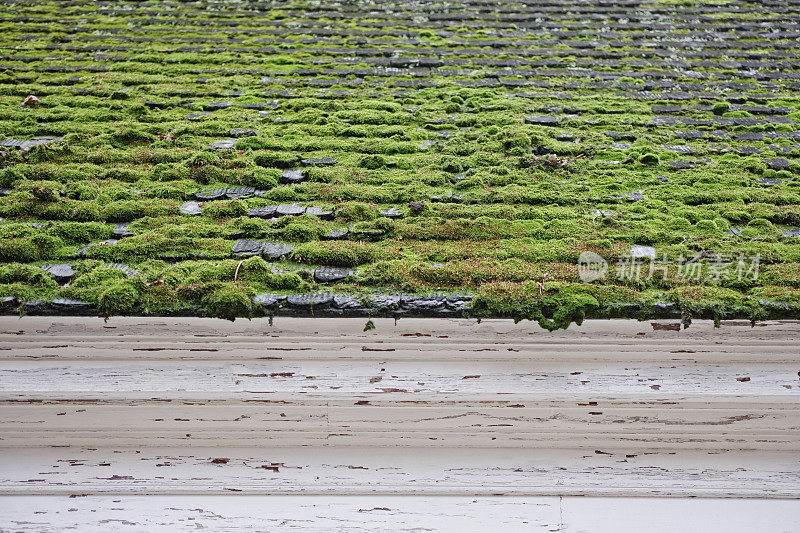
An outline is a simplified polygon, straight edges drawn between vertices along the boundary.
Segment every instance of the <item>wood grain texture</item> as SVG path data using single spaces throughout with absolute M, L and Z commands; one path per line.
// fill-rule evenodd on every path
M 55 496 L 13 496 L 0 498 L 0 530 L 45 533 L 76 530 L 85 533 L 104 533 L 108 531 L 166 533 L 205 530 L 225 532 L 289 532 L 293 531 L 402 532 L 439 531 L 485 532 L 640 533 L 644 524 L 649 533 L 671 533 L 701 529 L 705 533 L 729 533 L 737 531 L 792 532 L 800 529 L 800 501 L 778 500 L 629 498 L 404 496 L 246 496 L 194 496 L 90 496 L 74 498 Z
M 768 322 L 751 329 L 747 322 L 725 322 L 720 330 L 700 321 L 687 330 L 674 330 L 674 322 L 592 321 L 566 331 L 546 332 L 536 326 L 505 321 L 431 320 L 376 320 L 376 330 L 364 333 L 361 319 L 283 319 L 233 323 L 199 319 L 4 318 L 0 318 L 0 531 L 178 531 L 203 528 L 222 531 L 388 531 L 640 531 L 644 522 L 653 531 L 688 531 L 681 517 L 693 515 L 709 523 L 703 531 L 742 531 L 756 523 L 764 531 L 795 531 L 800 520 L 800 323 Z
M 221 352 L 234 352 L 238 360 L 277 360 L 356 359 L 362 361 L 453 359 L 460 361 L 470 360 L 605 361 L 633 361 L 776 362 L 797 363 L 800 325 L 797 321 L 774 321 L 758 323 L 755 328 L 745 321 L 725 321 L 717 330 L 709 321 L 695 321 L 689 329 L 675 330 L 680 324 L 676 321 L 590 320 L 566 330 L 548 332 L 531 323 L 503 320 L 423 319 L 373 319 L 376 329 L 363 332 L 364 319 L 310 319 L 276 318 L 271 326 L 267 319 L 239 320 L 234 323 L 216 319 L 115 317 L 105 322 L 97 318 L 0 317 L 0 358 L 5 359 L 182 359 L 197 360 L 218 358 Z
M 60 319 L 0 320 L 4 349 L 0 351 L 0 446 L 95 445 L 365 446 L 472 446 L 597 448 L 754 449 L 796 450 L 800 444 L 800 396 L 797 355 L 788 350 L 800 335 L 799 325 L 783 322 L 754 329 L 737 323 L 715 330 L 699 323 L 695 331 L 654 330 L 650 324 L 614 320 L 604 327 L 588 322 L 581 330 L 550 333 L 533 326 L 501 321 L 434 320 L 378 321 L 378 333 L 364 332 L 360 319 L 283 319 L 279 325 L 163 318 L 146 328 L 139 319 L 126 319 L 118 326 L 82 318 L 70 329 Z
M 295 448 L 178 447 L 106 448 L 19 448 L 0 457 L 0 493 L 43 495 L 99 494 L 310 494 L 507 495 L 534 496 L 557 495 L 658 496 L 800 498 L 800 455 L 794 452 L 665 450 L 644 452 L 561 449 L 455 448 L 389 448 L 367 447 Z

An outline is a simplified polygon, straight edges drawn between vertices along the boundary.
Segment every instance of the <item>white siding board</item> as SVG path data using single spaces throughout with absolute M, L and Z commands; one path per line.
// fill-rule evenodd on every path
M 294 531 L 401 532 L 440 531 L 482 532 L 491 531 L 541 533 L 587 533 L 670 533 L 701 530 L 705 533 L 730 533 L 735 531 L 792 532 L 800 529 L 800 502 L 789 500 L 694 499 L 662 498 L 480 497 L 439 496 L 435 497 L 395 496 L 191 496 L 91 496 L 75 498 L 52 496 L 26 497 L 7 497 L 0 499 L 0 530 L 46 533 L 75 530 L 85 533 L 104 533 L 108 531 L 169 533 L 205 530 L 225 532 L 290 532 Z
M 677 331 L 631 321 L 590 321 L 566 331 L 546 332 L 536 326 L 505 321 L 435 320 L 376 320 L 377 330 L 364 333 L 362 319 L 283 319 L 228 322 L 197 319 L 86 318 L 4 317 L 0 319 L 0 531 L 183 531 L 203 528 L 222 531 L 422 531 L 686 531 L 683 516 L 703 521 L 703 531 L 800 531 L 800 324 L 787 320 L 751 326 L 743 321 L 727 322 L 719 330 L 702 321 Z

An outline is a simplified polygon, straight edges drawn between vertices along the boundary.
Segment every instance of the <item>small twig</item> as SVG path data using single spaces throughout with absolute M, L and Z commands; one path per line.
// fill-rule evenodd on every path
M 246 260 L 247 259 L 242 259 L 238 264 L 235 271 L 234 280 L 232 281 L 236 282 L 238 277 L 238 273 L 241 266 Z
M 542 277 L 542 282 L 536 281 L 536 284 L 538 285 L 539 291 L 539 297 L 543 296 L 544 288 L 544 284 L 550 277 L 549 273 L 545 273 Z

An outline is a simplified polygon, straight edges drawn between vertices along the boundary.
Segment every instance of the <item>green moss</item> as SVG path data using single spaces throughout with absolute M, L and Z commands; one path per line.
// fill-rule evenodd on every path
M 112 202 L 103 205 L 101 210 L 91 204 L 82 206 L 75 210 L 76 212 L 80 211 L 83 215 L 79 218 L 71 217 L 75 220 L 88 220 L 93 218 L 103 220 L 110 222 L 126 222 L 145 217 L 155 217 L 164 215 L 175 212 L 179 202 L 171 202 L 155 199 L 139 199 L 135 200 L 131 200 Z
M 150 178 L 155 181 L 171 181 L 175 180 L 186 179 L 193 175 L 191 170 L 186 165 L 178 165 L 166 163 L 158 163 L 153 168 L 150 174 Z
M 385 158 L 379 155 L 369 155 L 361 158 L 359 162 L 359 167 L 372 170 L 378 169 L 383 167 L 387 164 Z
M 509 153 L 509 155 L 520 156 L 524 155 L 530 152 L 532 141 L 529 135 L 521 132 L 505 132 L 502 139 L 502 144 L 503 150 Z
M 726 102 L 720 102 L 713 105 L 713 113 L 716 115 L 721 116 L 728 112 L 731 106 Z
M 208 165 L 218 165 L 221 161 L 220 156 L 210 151 L 199 151 L 190 157 L 186 162 L 186 167 L 193 168 L 202 167 Z
M 321 233 L 321 228 L 315 228 L 301 222 L 291 222 L 284 227 L 281 236 L 284 240 L 291 242 L 307 242 L 317 239 Z
M 40 217 L 53 220 L 64 219 L 80 222 L 99 221 L 97 220 L 121 221 L 132 219 L 135 215 L 130 215 L 118 217 L 113 214 L 115 207 L 107 207 L 109 215 L 104 216 L 99 208 L 95 203 L 84 203 L 64 204 L 55 209 L 48 211 L 44 210 L 40 211 Z
M 559 44 L 555 56 L 506 38 L 500 56 L 478 43 L 516 28 L 490 7 L 467 24 L 437 19 L 438 29 L 400 23 L 379 6 L 367 14 L 345 9 L 334 16 L 302 1 L 282 9 L 240 11 L 228 9 L 207 18 L 182 3 L 169 7 L 182 26 L 157 25 L 148 52 L 116 47 L 117 40 L 141 37 L 141 10 L 92 10 L 90 4 L 17 3 L 0 39 L 11 50 L 26 42 L 25 61 L 8 60 L 10 68 L 0 74 L 3 116 L 0 140 L 60 136 L 65 140 L 28 149 L 0 149 L 0 189 L 0 240 L 0 260 L 22 263 L 71 260 L 78 274 L 69 287 L 58 287 L 37 268 L 0 278 L 0 294 L 13 294 L 22 299 L 72 297 L 94 303 L 116 284 L 130 284 L 140 293 L 133 308 L 108 306 L 106 312 L 210 314 L 202 302 L 217 291 L 232 290 L 250 296 L 260 291 L 317 291 L 310 272 L 284 259 L 277 274 L 259 257 L 242 262 L 229 256 L 235 236 L 293 243 L 296 260 L 308 265 L 360 265 L 359 274 L 335 287 L 355 293 L 406 291 L 479 292 L 478 315 L 528 317 L 554 328 L 586 316 L 653 316 L 652 302 L 669 298 L 681 304 L 685 316 L 794 316 L 800 248 L 777 228 L 800 226 L 800 164 L 791 134 L 800 118 L 795 92 L 785 79 L 756 79 L 708 60 L 700 70 L 737 87 L 720 100 L 658 90 L 640 94 L 662 76 L 659 65 L 632 65 L 635 46 L 620 46 L 621 60 L 594 62 L 597 84 L 571 68 L 577 56 Z M 696 296 L 677 292 L 686 279 L 617 284 L 617 280 L 577 285 L 576 260 L 581 251 L 594 250 L 612 262 L 630 252 L 631 244 L 650 244 L 671 260 L 711 251 L 718 257 L 761 254 L 764 272 L 755 280 L 702 280 Z M 381 78 L 343 73 L 342 68 L 371 72 L 390 37 L 368 33 L 382 27 L 412 35 L 397 42 L 402 57 L 429 56 L 431 46 L 460 64 L 432 68 L 423 78 L 381 67 Z M 329 34 L 325 53 L 295 35 L 257 37 L 229 29 L 281 25 L 287 22 L 369 32 L 363 36 Z M 289 202 L 333 208 L 339 217 L 333 223 L 306 216 L 264 220 L 244 217 L 246 208 Z M 248 185 L 267 192 L 244 200 L 205 201 L 201 215 L 183 216 L 177 208 L 198 190 Z M 779 22 L 780 15 L 749 4 L 708 14 L 710 27 L 737 21 Z M 50 58 L 80 57 L 84 34 L 114 49 L 114 62 L 70 63 L 64 73 Z M 755 60 L 785 45 L 779 34 L 738 36 L 729 32 L 733 49 L 744 45 Z M 538 76 L 517 76 L 512 68 L 495 83 L 500 61 L 519 56 L 521 48 L 533 64 L 553 64 Z M 88 248 L 85 261 L 72 260 L 77 247 L 110 238 L 113 222 L 130 222 L 134 235 L 111 245 Z M 256 129 L 257 136 L 238 139 L 234 150 L 211 151 L 209 144 L 234 135 L 233 128 Z M 125 262 L 140 271 L 141 284 L 103 267 L 99 260 Z M 657 6 L 658 17 L 697 10 L 695 3 L 670 1 Z M 368 243 L 318 241 L 333 229 L 351 228 L 351 239 L 376 239 Z M 347 53 L 365 37 L 376 56 L 353 62 Z M 281 169 L 303 167 L 306 182 L 281 186 Z M 555 27 L 576 22 L 574 14 L 554 8 L 548 15 Z M 559 117 L 557 126 L 524 123 L 530 114 Z M 717 129 L 732 137 L 741 133 L 782 133 L 721 142 Z M 215 46 L 180 48 L 175 37 L 208 41 Z M 335 165 L 303 166 L 306 158 L 333 158 Z M 623 25 L 615 28 L 623 44 L 638 32 Z M 726 148 L 740 143 L 760 150 L 748 156 Z M 394 205 L 406 216 L 390 220 L 379 213 Z M 784 107 L 773 119 L 751 106 Z M 29 92 L 42 99 L 37 106 L 18 106 Z M 786 158 L 788 169 L 772 169 L 768 159 Z M 678 70 L 675 84 L 698 82 Z M 229 68 L 245 59 L 253 72 Z M 634 201 L 625 195 L 640 189 L 645 199 Z M 692 161 L 691 169 L 672 168 L 680 160 Z M 658 112 L 650 104 L 680 107 Z M 613 211 L 613 215 L 595 216 L 593 210 Z M 639 9 L 646 19 L 654 6 Z
M 9 188 L 15 186 L 16 182 L 20 181 L 25 179 L 25 176 L 21 170 L 15 167 L 0 169 L 0 187 Z
M 126 273 L 118 269 L 107 268 L 99 266 L 95 267 L 77 276 L 71 285 L 73 287 L 90 289 L 96 286 L 112 284 L 127 278 Z
M 731 226 L 727 219 L 720 217 L 714 219 L 714 222 L 717 227 L 718 231 L 729 231 Z
M 0 242 L 0 261 L 9 262 L 31 262 L 44 260 L 54 258 L 57 251 L 64 246 L 64 242 L 60 238 L 42 233 L 34 233 L 23 237 L 4 239 Z
M 26 160 L 30 163 L 55 162 L 71 158 L 74 154 L 72 149 L 64 143 L 57 143 L 53 144 L 32 146 L 26 154 Z
M 301 263 L 331 266 L 352 267 L 376 261 L 381 255 L 381 248 L 368 243 L 343 241 L 341 242 L 319 242 L 307 243 L 299 246 L 292 252 L 292 258 Z
M 51 276 L 42 269 L 31 265 L 15 263 L 0 266 L 0 284 L 22 283 L 32 286 L 49 289 L 54 289 L 58 287 L 57 283 L 53 280 Z
M 600 305 L 596 297 L 586 292 L 584 287 L 574 285 L 555 283 L 544 283 L 540 286 L 530 281 L 520 284 L 489 284 L 481 289 L 473 303 L 472 313 L 478 316 L 504 316 L 512 318 L 517 322 L 524 319 L 538 322 L 541 327 L 550 331 L 566 328 L 573 322 L 580 325 L 587 315 L 598 309 Z
M 768 238 L 777 238 L 781 236 L 780 231 L 769 221 L 763 218 L 753 218 L 741 232 L 741 236 L 759 239 Z
M 282 186 L 280 187 L 276 187 L 266 193 L 263 197 L 270 200 L 284 202 L 290 202 L 297 201 L 303 198 L 303 196 L 299 191 L 299 186 Z
M 108 225 L 97 222 L 65 222 L 54 225 L 46 230 L 48 234 L 58 237 L 66 243 L 73 244 L 83 244 L 95 241 L 109 239 L 112 235 L 112 228 Z
M 245 237 L 252 238 L 257 238 L 262 236 L 268 227 L 268 224 L 263 220 L 258 218 L 244 217 L 239 217 L 232 221 L 232 226 L 234 231 L 243 233 Z
M 276 169 L 258 168 L 250 168 L 237 173 L 237 182 L 243 185 L 251 186 L 261 190 L 270 190 L 277 186 L 280 178 L 280 171 Z
M 655 154 L 650 153 L 643 155 L 639 158 L 639 162 L 643 165 L 650 166 L 656 166 L 660 164 L 659 157 Z
M 220 201 L 208 203 L 204 206 L 203 210 L 205 215 L 215 218 L 224 218 L 241 217 L 247 213 L 247 205 L 244 201 L 237 199 L 234 200 Z
M 116 132 L 112 133 L 109 137 L 111 144 L 117 147 L 121 147 L 135 145 L 150 144 L 156 140 L 155 136 L 136 128 L 125 128 Z
M 227 262 L 222 266 L 220 270 L 209 276 L 212 279 L 228 279 L 236 281 L 243 280 L 256 281 L 262 283 L 271 284 L 274 277 L 271 265 L 259 256 L 255 256 L 239 262 L 234 269 L 231 262 Z
M 252 306 L 251 297 L 243 290 L 234 286 L 226 286 L 217 289 L 203 297 L 202 302 L 203 308 L 207 316 L 222 318 L 233 321 L 237 318 L 251 318 L 253 309 Z
M 106 317 L 131 314 L 136 311 L 140 296 L 136 286 L 133 282 L 125 281 L 121 281 L 110 286 L 101 292 L 98 299 L 98 310 L 101 316 Z
M 269 151 L 256 154 L 253 158 L 255 164 L 263 167 L 274 168 L 290 168 L 297 165 L 299 159 L 295 154 L 288 152 Z
M 719 228 L 716 223 L 712 220 L 702 220 L 697 223 L 696 227 L 696 231 L 708 234 L 715 234 L 719 232 Z
M 429 240 L 454 240 L 471 239 L 475 240 L 503 238 L 515 235 L 520 235 L 519 231 L 528 232 L 522 227 L 531 228 L 530 224 L 525 225 L 510 223 L 506 220 L 487 217 L 447 219 L 432 217 L 416 219 L 408 222 L 401 222 L 398 228 L 400 234 L 405 238 L 424 241 Z
M 373 220 L 379 216 L 379 211 L 376 206 L 358 202 L 351 202 L 338 205 L 335 212 L 337 218 L 345 222 L 351 222 Z
M 447 156 L 442 158 L 440 165 L 440 168 L 446 172 L 453 173 L 463 172 L 469 168 L 469 163 L 462 158 L 450 156 Z
M 297 273 L 293 272 L 289 273 L 283 273 L 274 275 L 270 281 L 269 285 L 271 289 L 299 292 L 299 293 L 306 292 L 310 289 L 310 284 Z

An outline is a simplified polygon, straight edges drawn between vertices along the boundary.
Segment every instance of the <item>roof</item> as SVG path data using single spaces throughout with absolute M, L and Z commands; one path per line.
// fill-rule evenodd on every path
M 579 2 L 495 3 L 477 2 L 444 4 L 260 3 L 137 2 L 133 3 L 27 2 L 2 15 L 0 71 L 0 295 L 4 312 L 219 316 L 229 318 L 281 314 L 427 315 L 531 318 L 552 329 L 589 316 L 747 318 L 800 317 L 800 236 L 798 16 L 791 6 L 765 3 Z

